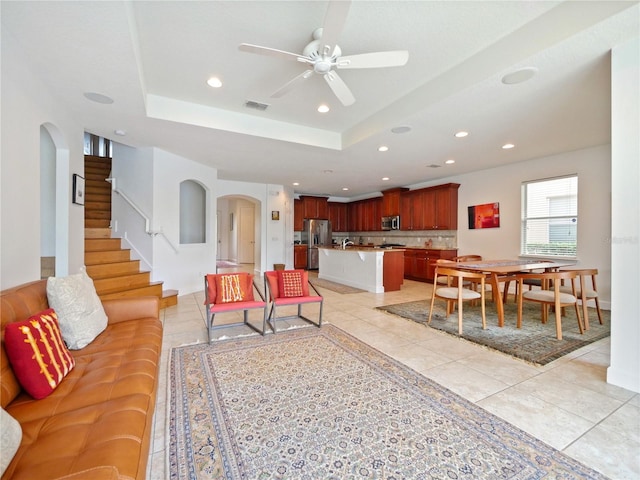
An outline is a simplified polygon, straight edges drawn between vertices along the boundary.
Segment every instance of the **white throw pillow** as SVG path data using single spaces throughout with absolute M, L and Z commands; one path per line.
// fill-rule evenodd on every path
M 106 328 L 108 320 L 92 280 L 86 273 L 86 269 L 82 266 L 81 273 L 64 277 L 49 277 L 47 284 L 47 294 L 49 305 L 57 314 L 62 336 L 69 349 L 81 349 L 88 345 Z
M 4 409 L 0 408 L 0 429 L 1 433 L 0 448 L 0 475 L 4 474 L 5 471 L 18 449 L 20 445 L 22 437 L 22 431 L 20 423 L 7 413 Z

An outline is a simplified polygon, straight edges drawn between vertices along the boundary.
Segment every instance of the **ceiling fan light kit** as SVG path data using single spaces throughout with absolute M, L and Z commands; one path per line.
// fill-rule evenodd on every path
M 245 43 L 238 46 L 241 51 L 292 60 L 305 64 L 311 67 L 295 77 L 286 83 L 272 94 L 271 98 L 280 98 L 295 88 L 314 73 L 322 75 L 334 94 L 344 106 L 352 105 L 355 101 L 355 97 L 349 88 L 334 69 L 359 69 L 392 67 L 405 65 L 408 60 L 408 51 L 396 51 L 376 52 L 343 57 L 341 48 L 337 44 L 337 40 L 342 32 L 347 17 L 351 2 L 336 0 L 329 2 L 323 25 L 312 33 L 313 40 L 305 46 L 301 54 Z

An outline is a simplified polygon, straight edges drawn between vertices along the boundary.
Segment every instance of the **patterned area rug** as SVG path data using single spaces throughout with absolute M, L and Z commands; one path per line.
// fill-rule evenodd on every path
M 317 287 L 323 288 L 339 293 L 344 294 L 361 293 L 366 291 L 364 290 L 353 287 L 318 278 L 317 272 L 309 272 L 309 279 L 312 284 Z
M 555 314 L 550 313 L 548 322 L 544 325 L 540 320 L 541 309 L 538 304 L 524 303 L 522 329 L 516 329 L 517 305 L 513 302 L 505 304 L 505 324 L 503 328 L 498 327 L 497 314 L 492 303 L 488 301 L 486 309 L 487 330 L 482 330 L 480 306 L 463 305 L 463 338 L 470 341 L 536 364 L 544 365 L 590 343 L 610 335 L 610 312 L 602 310 L 604 325 L 599 325 L 595 308 L 589 308 L 589 317 L 590 329 L 581 335 L 578 328 L 575 312 L 572 308 L 566 308 L 566 315 L 562 318 L 563 340 L 557 340 L 555 330 Z M 385 306 L 378 308 L 387 312 L 427 325 L 430 300 L 423 300 Z M 445 319 L 445 302 L 436 300 L 431 327 L 458 336 L 457 310 Z
M 169 471 L 171 479 L 459 479 L 531 479 L 535 478 L 604 479 L 601 475 L 368 346 L 333 326 L 306 328 L 282 334 L 173 348 L 170 367 Z

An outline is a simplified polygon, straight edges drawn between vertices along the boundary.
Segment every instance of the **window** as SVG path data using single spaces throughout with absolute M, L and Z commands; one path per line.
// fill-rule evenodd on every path
M 578 214 L 577 210 L 578 188 L 577 175 L 522 183 L 522 212 L 521 255 L 530 255 L 576 257 L 577 251 L 577 232 Z

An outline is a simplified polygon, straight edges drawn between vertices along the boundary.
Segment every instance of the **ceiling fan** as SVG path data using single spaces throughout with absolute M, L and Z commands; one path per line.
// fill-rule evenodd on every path
M 322 75 L 335 95 L 345 107 L 355 103 L 355 98 L 350 89 L 334 69 L 380 68 L 385 67 L 404 66 L 408 60 L 408 51 L 391 51 L 377 52 L 348 56 L 342 56 L 342 51 L 336 43 L 343 29 L 350 6 L 351 1 L 335 0 L 329 2 L 323 25 L 313 32 L 313 40 L 304 49 L 302 54 L 298 54 L 266 47 L 244 43 L 238 46 L 241 51 L 297 61 L 308 66 L 306 70 L 282 86 L 271 95 L 272 98 L 279 98 L 289 92 L 305 80 L 311 77 L 314 73 Z

